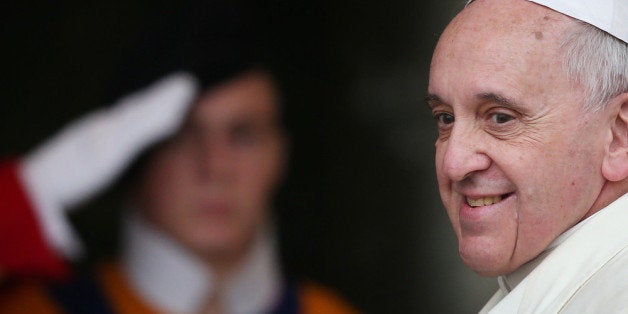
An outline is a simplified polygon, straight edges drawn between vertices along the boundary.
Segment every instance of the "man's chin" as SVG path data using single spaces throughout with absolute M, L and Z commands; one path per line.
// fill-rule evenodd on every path
M 475 273 L 482 277 L 496 277 L 510 273 L 510 272 L 502 270 L 490 269 L 483 268 L 481 269 L 474 269 L 469 266 Z
M 201 234 L 196 234 L 195 237 L 191 238 L 187 241 L 187 246 L 191 248 L 197 255 L 207 260 L 224 259 L 229 259 L 241 254 L 241 252 L 246 250 L 246 242 L 242 238 L 230 232 L 220 232 L 214 229 L 213 232 L 205 232 Z
M 465 253 L 461 251 L 460 256 L 464 264 L 480 276 L 487 277 L 496 277 L 510 273 L 517 268 L 508 263 L 508 259 L 501 258 L 497 256 L 489 255 L 484 252 L 481 254 L 469 252 Z

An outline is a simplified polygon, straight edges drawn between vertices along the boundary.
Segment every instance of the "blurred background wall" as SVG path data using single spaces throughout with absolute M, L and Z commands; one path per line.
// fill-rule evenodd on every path
M 292 158 L 288 179 L 278 198 L 277 211 L 284 265 L 293 275 L 315 279 L 335 288 L 366 313 L 473 313 L 478 311 L 496 287 L 493 279 L 481 278 L 465 268 L 458 258 L 455 238 L 439 199 L 433 165 L 435 127 L 424 100 L 431 54 L 439 34 L 449 19 L 464 5 L 462 0 L 332 1 L 293 1 L 269 0 L 258 3 L 255 8 L 268 31 L 267 40 L 273 43 L 282 62 L 287 120 L 292 137 Z M 117 69 L 152 14 L 159 11 L 166 17 L 173 2 L 155 1 L 88 0 L 80 2 L 10 2 L 0 5 L 0 32 L 3 49 L 0 97 L 0 155 L 22 154 L 72 119 L 108 100 L 108 89 L 115 77 Z M 108 209 L 106 194 L 75 218 L 95 256 L 108 251 L 115 241 L 110 235 L 115 221 Z

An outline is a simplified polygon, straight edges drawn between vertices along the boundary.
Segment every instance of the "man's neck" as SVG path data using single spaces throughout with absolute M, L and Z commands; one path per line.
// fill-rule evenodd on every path
M 585 215 L 582 220 L 587 218 L 596 213 L 610 204 L 628 192 L 628 179 L 625 179 L 621 181 L 606 181 L 603 186 L 597 198 L 593 204 L 590 209 Z

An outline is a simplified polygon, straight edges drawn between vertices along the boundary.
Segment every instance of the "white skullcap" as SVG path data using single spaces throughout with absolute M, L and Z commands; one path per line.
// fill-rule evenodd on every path
M 628 44 L 628 0 L 527 0 L 545 6 L 551 9 L 574 18 L 590 24 L 612 35 Z M 471 0 L 466 3 L 468 4 L 474 0 Z

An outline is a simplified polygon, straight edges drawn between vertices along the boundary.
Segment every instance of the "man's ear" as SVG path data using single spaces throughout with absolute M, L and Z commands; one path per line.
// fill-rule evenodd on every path
M 628 93 L 624 93 L 613 98 L 609 104 L 610 108 L 614 114 L 611 121 L 611 127 L 612 139 L 607 149 L 602 166 L 602 173 L 605 178 L 610 181 L 620 181 L 628 177 Z

